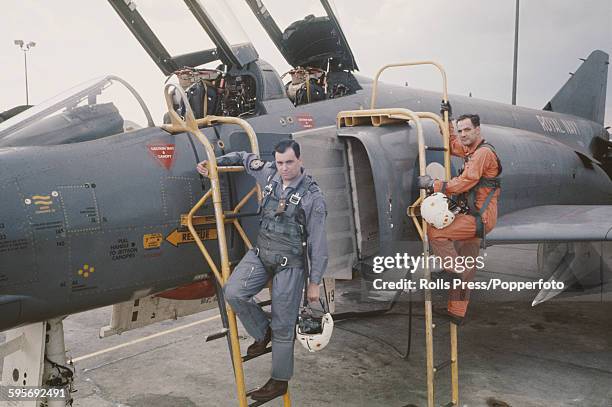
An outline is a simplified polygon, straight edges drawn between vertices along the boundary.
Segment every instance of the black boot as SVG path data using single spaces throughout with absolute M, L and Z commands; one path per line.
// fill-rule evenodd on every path
M 275 380 L 271 378 L 264 386 L 257 390 L 251 393 L 251 398 L 258 401 L 268 401 L 280 396 L 284 395 L 287 391 L 288 387 L 288 381 Z
M 446 319 L 452 323 L 459 326 L 465 325 L 465 317 L 461 317 L 461 316 L 449 312 L 447 308 L 432 308 L 433 313 Z
M 256 341 L 247 348 L 247 356 L 256 356 L 262 354 L 266 350 L 267 346 L 271 341 L 272 334 L 269 326 L 264 337 L 261 341 Z

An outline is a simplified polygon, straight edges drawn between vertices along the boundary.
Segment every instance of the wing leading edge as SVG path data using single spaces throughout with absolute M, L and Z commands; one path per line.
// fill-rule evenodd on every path
M 487 236 L 487 244 L 546 242 L 593 241 L 612 241 L 612 205 L 543 205 L 515 211 L 500 217 L 495 228 Z

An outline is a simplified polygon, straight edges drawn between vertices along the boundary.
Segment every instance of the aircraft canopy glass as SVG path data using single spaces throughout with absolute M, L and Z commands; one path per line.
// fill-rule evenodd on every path
M 170 0 L 162 2 L 154 0 L 140 0 L 137 5 L 134 1 L 116 0 L 109 0 L 118 14 L 164 74 L 168 75 L 184 67 L 197 67 L 219 60 L 228 65 L 242 67 L 258 58 L 257 52 L 249 40 L 246 33 L 227 2 L 220 0 Z
M 5 121 L 0 124 L 0 146 L 15 145 L 35 145 L 62 144 L 62 142 L 55 143 L 45 139 L 46 135 L 55 132 L 67 134 L 71 132 L 77 140 L 84 141 L 89 137 L 98 138 L 154 125 L 150 112 L 141 97 L 125 80 L 115 76 L 106 76 L 91 80 L 76 86 Z
M 140 0 L 136 2 L 136 10 L 142 17 L 170 55 L 180 55 L 189 53 L 197 50 L 217 48 L 214 43 L 202 30 L 202 28 L 194 18 L 191 12 L 182 0 L 167 0 L 163 1 L 155 0 Z

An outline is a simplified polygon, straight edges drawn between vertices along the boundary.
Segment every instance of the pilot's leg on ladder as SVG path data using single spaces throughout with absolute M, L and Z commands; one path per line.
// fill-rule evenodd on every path
M 266 315 L 259 305 L 252 300 L 253 296 L 260 292 L 266 285 L 269 279 L 269 276 L 260 260 L 256 255 L 254 250 L 249 250 L 234 270 L 230 276 L 224 287 L 224 298 L 238 316 L 245 329 L 256 341 L 260 342 L 265 338 L 269 325 L 269 321 Z
M 287 268 L 279 271 L 274 275 L 272 285 L 272 320 L 271 324 L 272 330 L 272 368 L 271 379 L 260 389 L 252 394 L 252 398 L 258 400 L 268 400 L 286 393 L 289 381 L 293 375 L 294 361 L 294 344 L 296 324 L 304 286 L 304 270 L 300 268 Z
M 458 288 L 449 290 L 448 311 L 453 314 L 465 317 L 469 303 L 470 289 L 468 288 Z M 458 254 L 465 258 L 471 258 L 475 259 L 479 254 L 480 248 L 480 238 L 471 238 L 473 239 L 464 240 L 455 242 Z M 463 282 L 470 282 L 475 278 L 476 270 L 475 263 L 471 268 L 466 267 L 463 273 L 461 273 L 461 278 Z
M 443 258 L 448 256 L 454 258 L 459 256 L 453 242 L 460 240 L 466 240 L 475 238 L 476 234 L 476 221 L 473 216 L 464 214 L 458 214 L 450 225 L 442 229 L 437 229 L 431 226 L 427 230 L 431 248 L 434 254 Z M 455 270 L 446 270 L 452 274 Z
M 436 256 L 440 256 L 443 260 L 448 257 L 453 258 L 453 265 L 458 256 L 466 256 L 469 254 L 458 253 L 454 242 L 461 241 L 480 241 L 475 238 L 476 234 L 476 221 L 473 216 L 464 214 L 458 214 L 452 224 L 442 229 L 437 229 L 432 227 L 428 228 L 428 234 L 432 251 Z M 451 315 L 461 318 L 465 317 L 467 306 L 467 300 L 462 299 L 461 290 L 455 289 L 449 290 L 448 311 Z M 450 273 L 455 277 L 464 279 L 463 273 L 459 273 L 454 268 L 445 270 Z M 474 249 L 478 250 L 479 246 L 474 247 L 474 244 L 469 244 L 464 247 L 470 255 L 474 253 Z M 473 278 L 474 270 L 471 270 L 470 277 Z M 477 250 L 474 258 L 479 254 Z M 469 291 L 463 294 L 469 295 Z

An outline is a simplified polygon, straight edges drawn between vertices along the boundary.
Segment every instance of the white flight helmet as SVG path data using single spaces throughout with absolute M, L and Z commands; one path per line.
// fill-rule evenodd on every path
M 449 199 L 442 193 L 438 192 L 432 194 L 423 200 L 421 204 L 421 215 L 426 222 L 438 229 L 442 229 L 450 225 L 455 220 L 455 214 L 449 209 Z
M 306 349 L 310 352 L 314 352 L 319 351 L 326 347 L 331 338 L 334 324 L 332 317 L 330 313 L 326 313 L 321 317 L 317 318 L 304 311 L 300 314 L 296 328 L 296 335 L 298 340 L 302 345 Z

